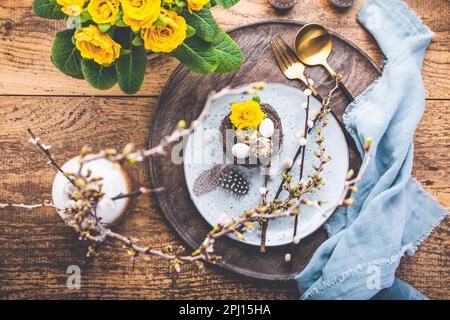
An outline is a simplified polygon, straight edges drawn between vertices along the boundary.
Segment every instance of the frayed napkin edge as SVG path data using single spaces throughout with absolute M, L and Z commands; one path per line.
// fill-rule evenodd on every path
M 306 300 L 311 299 L 326 290 L 332 288 L 341 284 L 347 280 L 359 274 L 368 268 L 372 266 L 382 267 L 394 263 L 399 262 L 405 253 L 409 256 L 413 256 L 419 247 L 437 227 L 441 224 L 443 220 L 449 216 L 448 210 L 438 202 L 433 195 L 423 189 L 419 181 L 414 176 L 409 179 L 412 180 L 418 185 L 418 190 L 421 195 L 434 204 L 439 212 L 438 216 L 433 218 L 431 223 L 427 226 L 421 236 L 416 240 L 403 245 L 398 251 L 387 258 L 378 258 L 366 263 L 359 264 L 341 273 L 332 279 L 323 282 L 319 288 L 315 288 L 306 294 L 302 295 L 300 299 Z

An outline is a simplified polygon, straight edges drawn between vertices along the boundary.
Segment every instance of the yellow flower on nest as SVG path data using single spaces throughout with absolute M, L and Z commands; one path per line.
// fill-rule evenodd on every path
M 210 0 L 187 0 L 187 3 L 189 10 L 198 11 L 202 9 Z
M 76 31 L 74 35 L 77 49 L 80 51 L 82 57 L 86 59 L 93 59 L 97 64 L 106 65 L 113 63 L 120 55 L 121 46 L 117 43 L 107 34 L 103 33 L 94 25 L 90 25 Z
M 142 28 L 146 28 L 149 27 L 157 20 L 160 13 L 161 0 L 120 0 L 124 14 L 123 17 L 123 21 L 135 32 Z
M 167 53 L 172 51 L 182 44 L 186 37 L 187 27 L 186 20 L 175 12 L 161 8 L 161 18 L 163 22 L 162 26 L 156 25 L 141 30 L 141 34 L 146 49 L 155 52 L 165 52 Z
M 114 22 L 116 17 L 119 12 L 119 7 L 120 5 L 119 0 L 90 0 L 89 5 L 88 3 L 87 9 L 92 18 L 95 23 L 100 24 L 110 24 Z
M 232 103 L 231 106 L 232 108 L 230 117 L 229 117 L 232 123 L 236 128 L 243 129 L 257 129 L 260 124 L 266 116 L 257 102 L 253 100 L 248 100 L 241 103 Z
M 60 5 L 62 6 L 62 10 L 66 15 L 71 16 L 76 16 L 80 15 L 83 8 L 87 0 L 57 0 L 56 2 Z

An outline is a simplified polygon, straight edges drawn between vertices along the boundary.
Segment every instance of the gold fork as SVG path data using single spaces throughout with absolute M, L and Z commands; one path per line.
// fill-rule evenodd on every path
M 276 59 L 278 65 L 284 75 L 291 80 L 298 80 L 302 82 L 310 89 L 313 96 L 315 96 L 323 105 L 323 100 L 317 91 L 306 77 L 304 73 L 305 69 L 305 65 L 301 62 L 294 51 L 286 43 L 280 35 L 276 35 L 270 42 L 271 47 Z M 348 143 L 354 145 L 354 141 L 349 135 L 341 121 L 334 114 L 331 109 L 331 114 L 335 117 L 345 136 Z M 302 164 L 304 161 L 305 147 L 300 145 L 294 157 L 293 163 L 295 163 L 298 157 L 302 154 Z M 275 196 L 277 199 L 283 189 L 284 180 L 280 185 Z M 298 217 L 296 215 L 294 225 L 295 225 L 293 237 L 295 237 L 297 233 Z M 286 169 L 286 172 L 290 172 L 293 167 Z M 303 173 L 303 165 L 300 172 L 300 177 Z M 311 129 L 305 129 L 309 132 Z M 305 136 L 307 133 L 305 130 Z
M 323 98 L 319 95 L 317 91 L 314 87 L 309 81 L 304 74 L 305 66 L 299 59 L 296 54 L 291 48 L 283 39 L 280 35 L 276 35 L 270 42 L 271 47 L 275 56 L 279 67 L 282 72 L 288 79 L 293 80 L 299 80 L 305 84 L 311 91 L 313 96 L 317 98 L 322 105 L 323 103 Z M 354 141 L 346 129 L 345 126 L 339 118 L 335 114 L 332 109 L 330 112 L 336 120 L 342 130 L 347 141 L 352 147 L 356 146 Z
M 285 43 L 281 36 L 278 35 L 270 41 L 270 45 L 274 54 L 279 67 L 283 74 L 290 80 L 298 80 L 302 82 L 310 89 L 312 94 L 323 104 L 323 100 L 319 95 L 315 88 L 311 85 L 309 80 L 306 77 L 304 73 L 305 69 L 305 65 L 301 63 L 294 51 Z M 293 163 L 296 163 L 298 157 L 302 154 L 302 164 L 304 160 L 305 151 L 305 146 L 299 146 L 299 147 L 293 159 Z M 283 190 L 284 178 L 275 195 L 277 199 Z M 297 235 L 298 216 L 295 216 L 294 229 L 293 237 Z M 308 131 L 306 125 L 307 117 L 305 119 L 305 137 Z M 303 175 L 303 166 L 301 166 L 300 177 Z M 292 170 L 292 166 L 285 171 L 288 173 Z M 267 228 L 267 224 L 262 226 Z
M 279 67 L 282 72 L 288 79 L 293 80 L 298 80 L 304 83 L 311 91 L 313 96 L 314 96 L 322 103 L 323 100 L 320 96 L 317 91 L 309 82 L 304 73 L 305 69 L 305 65 L 300 61 L 294 51 L 286 43 L 280 35 L 276 35 L 270 42 L 270 45 L 274 54 Z

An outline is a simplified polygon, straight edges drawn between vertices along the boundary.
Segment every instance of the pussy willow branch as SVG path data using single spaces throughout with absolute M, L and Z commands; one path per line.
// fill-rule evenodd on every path
M 155 193 L 164 191 L 164 188 L 160 187 L 161 188 L 156 188 L 152 189 L 144 187 L 140 187 L 139 189 L 126 193 L 121 193 L 116 196 L 112 197 L 111 200 L 117 200 L 125 198 L 136 197 L 146 194 Z
M 330 91 L 325 100 L 322 101 L 321 113 L 322 112 L 328 113 L 329 105 L 331 101 L 332 96 L 339 87 L 339 77 L 336 77 L 335 87 Z M 304 135 L 306 139 L 312 128 L 308 128 L 308 117 L 310 102 L 310 96 L 308 96 L 307 99 L 306 120 L 305 122 Z M 303 146 L 302 151 L 301 163 L 300 165 L 299 182 L 303 177 L 304 166 L 305 152 L 306 146 Z M 296 234 L 297 236 L 299 214 L 294 217 L 294 221 L 293 242 L 299 242 L 295 240 Z M 319 118 L 319 114 L 313 118 L 313 128 L 316 124 Z M 307 79 L 308 88 L 312 86 L 309 81 L 309 79 Z
M 108 237 L 119 241 L 137 252 L 145 254 L 158 256 L 168 260 L 179 259 L 182 261 L 192 262 L 206 258 L 201 255 L 197 256 L 189 256 L 191 255 L 181 256 L 165 252 L 161 249 L 146 247 L 138 245 L 129 238 L 114 232 L 101 224 L 96 223 L 91 226 L 88 226 L 85 230 L 81 231 L 82 235 L 82 238 L 90 240 L 99 243 L 105 241 Z M 51 201 L 38 204 L 26 204 L 4 203 L 0 203 L 0 210 L 4 209 L 17 208 L 30 210 L 47 207 L 50 207 L 64 213 L 65 209 L 55 206 Z M 80 226 L 73 224 L 69 224 L 67 225 L 79 232 L 78 227 Z M 95 231 L 99 235 L 93 235 L 87 232 L 90 231 Z
M 324 156 L 325 148 L 324 144 L 324 139 L 321 128 L 316 128 L 319 136 L 316 142 L 319 149 L 315 154 L 319 161 L 318 165 L 313 165 L 314 174 L 310 175 L 308 183 L 302 184 L 298 184 L 295 188 L 291 187 L 292 174 L 289 172 L 283 172 L 282 177 L 283 183 L 282 187 L 289 192 L 288 197 L 282 201 L 278 198 L 279 192 L 272 202 L 267 203 L 267 189 L 263 188 L 261 196 L 262 198 L 262 205 L 260 205 L 248 212 L 244 212 L 239 221 L 235 222 L 231 229 L 225 228 L 222 233 L 232 233 L 239 238 L 243 238 L 242 226 L 251 228 L 250 223 L 256 219 L 267 224 L 269 220 L 278 217 L 285 210 L 289 208 L 293 199 L 302 199 L 301 203 L 309 204 L 311 202 L 301 198 L 304 195 L 320 188 L 323 184 L 323 180 L 320 176 L 324 166 L 331 159 Z M 323 116 L 321 119 L 321 127 L 325 127 L 328 122 Z M 263 252 L 264 242 L 262 242 L 261 252 Z M 299 212 L 295 212 L 294 216 L 298 216 Z M 265 237 L 264 232 L 261 237 Z M 223 227 L 221 226 L 216 226 L 216 228 Z M 205 241 L 208 243 L 208 237 Z
M 128 247 L 136 252 L 148 255 L 152 255 L 157 256 L 163 258 L 167 260 L 173 260 L 177 259 L 188 262 L 193 262 L 199 260 L 205 259 L 205 257 L 201 255 L 197 256 L 186 255 L 182 255 L 170 253 L 169 249 L 165 253 L 163 249 L 162 249 L 139 245 L 137 244 L 138 240 L 129 238 L 120 234 L 114 232 L 110 229 L 100 224 L 96 224 L 96 225 L 88 229 L 91 231 L 95 231 L 99 234 L 96 236 L 89 234 L 85 234 L 83 235 L 85 238 L 95 242 L 104 242 L 107 238 L 111 238 L 120 241 Z M 170 246 L 165 246 L 169 248 Z
M 55 208 L 66 213 L 66 223 L 80 233 L 80 238 L 87 239 L 98 245 L 108 238 L 120 241 L 128 248 L 128 252 L 132 258 L 136 258 L 139 254 L 158 256 L 169 261 L 171 268 L 176 271 L 180 272 L 182 262 L 192 262 L 202 269 L 203 261 L 216 262 L 220 257 L 212 254 L 214 250 L 214 244 L 217 239 L 227 234 L 232 233 L 239 237 L 243 237 L 241 230 L 242 226 L 248 229 L 252 228 L 254 222 L 259 219 L 273 219 L 285 216 L 298 215 L 300 205 L 316 206 L 320 209 L 320 202 L 315 203 L 302 196 L 316 187 L 322 167 L 326 161 L 323 157 L 319 157 L 319 164 L 315 168 L 317 174 L 310 176 L 310 181 L 299 189 L 286 186 L 290 196 L 284 201 L 277 199 L 273 202 L 244 212 L 239 219 L 230 219 L 215 226 L 208 234 L 199 248 L 190 254 L 186 255 L 182 246 L 172 246 L 168 245 L 161 248 L 155 248 L 139 245 L 136 240 L 124 236 L 113 231 L 92 217 L 92 213 L 102 195 L 101 191 L 92 190 L 88 184 L 98 182 L 98 178 L 86 177 L 82 176 L 80 171 L 76 174 L 69 175 L 77 182 L 78 178 L 84 181 L 79 185 L 75 184 L 82 195 L 89 191 L 90 197 L 82 202 L 81 207 Z M 145 157 L 155 154 L 160 154 L 172 139 L 186 135 L 196 129 L 195 121 L 188 129 L 179 128 L 174 131 L 178 134 L 169 135 L 158 147 L 136 153 Z M 242 90 L 226 88 L 217 94 L 209 95 L 205 108 L 198 119 L 204 118 L 210 105 L 213 100 L 226 94 L 242 94 Z M 356 179 L 351 179 L 350 174 L 343 195 L 342 204 L 347 205 L 352 204 L 344 198 L 349 191 L 355 191 L 354 185 L 362 176 L 367 166 L 364 162 Z M 33 209 L 41 207 L 56 207 L 47 201 L 41 204 L 26 205 L 22 204 L 0 204 L 0 209 L 11 208 L 20 208 Z M 112 156 L 110 152 L 105 151 L 102 157 L 118 161 L 134 159 L 130 152 L 123 155 L 119 154 Z M 39 140 L 35 136 L 34 141 Z M 364 159 L 369 161 L 370 157 Z
M 322 203 L 319 201 L 313 202 L 304 197 L 300 197 L 294 201 L 286 200 L 281 203 L 273 210 L 269 213 L 265 213 L 263 208 L 258 207 L 250 211 L 244 212 L 242 216 L 238 219 L 231 219 L 226 223 L 216 225 L 205 239 L 200 248 L 193 252 L 193 255 L 198 254 L 204 254 L 205 250 L 212 251 L 215 240 L 227 234 L 232 233 L 241 238 L 241 233 L 236 234 L 236 230 L 240 230 L 242 225 L 249 227 L 249 223 L 250 223 L 258 219 L 265 219 L 269 220 L 289 216 L 297 216 L 299 207 L 302 205 L 318 208 L 324 216 L 328 216 L 332 214 L 338 206 L 353 204 L 353 198 L 346 198 L 349 192 L 355 192 L 356 190 L 355 184 L 362 179 L 368 165 L 372 158 L 369 153 L 370 149 L 370 141 L 368 141 L 365 146 L 366 154 L 367 154 L 363 161 L 361 168 L 356 178 L 352 179 L 352 169 L 348 174 L 344 189 L 343 189 L 341 198 L 336 205 L 324 210 L 321 206 Z M 320 171 L 326 161 L 320 159 L 320 163 L 317 167 L 317 171 Z M 280 210 L 277 208 L 283 208 L 288 204 L 288 208 L 284 210 Z M 302 195 L 308 193 L 310 189 L 303 191 Z
M 129 238 L 113 232 L 100 223 L 96 217 L 95 213 L 97 204 L 102 195 L 101 191 L 96 191 L 92 189 L 86 190 L 81 190 L 81 188 L 76 182 L 78 177 L 83 182 L 82 185 L 87 185 L 92 182 L 97 183 L 98 179 L 82 176 L 82 168 L 85 163 L 98 159 L 105 158 L 111 161 L 120 162 L 127 160 L 132 163 L 143 161 L 146 158 L 154 155 L 165 154 L 165 148 L 182 137 L 190 134 L 197 129 L 198 125 L 207 115 L 210 107 L 213 101 L 227 95 L 252 94 L 263 88 L 264 83 L 255 83 L 250 85 L 250 89 L 245 90 L 238 88 L 225 88 L 218 92 L 211 92 L 208 96 L 203 109 L 198 118 L 187 128 L 179 123 L 179 127 L 163 139 L 159 145 L 151 149 L 132 152 L 133 148 L 129 148 L 122 153 L 118 153 L 112 149 L 108 149 L 100 152 L 92 157 L 86 157 L 90 150 L 85 147 L 82 149 L 80 161 L 80 168 L 76 174 L 66 174 L 56 162 L 49 150 L 50 146 L 45 145 L 41 143 L 39 138 L 34 135 L 31 130 L 28 130 L 31 136 L 30 142 L 38 146 L 41 151 L 48 157 L 49 163 L 55 166 L 57 170 L 66 176 L 77 189 L 84 195 L 87 190 L 90 198 L 84 202 L 82 208 L 77 208 L 78 212 L 74 216 L 75 222 L 67 224 L 82 234 L 84 239 L 88 239 L 97 243 L 101 243 L 107 238 L 112 238 L 121 241 L 132 250 L 135 254 L 140 253 L 159 256 L 169 260 L 173 268 L 178 271 L 180 261 L 186 261 L 195 262 L 202 259 L 210 261 L 215 259 L 207 254 L 186 255 L 180 255 L 178 250 L 171 250 L 172 246 L 167 246 L 162 249 L 157 249 L 139 246 Z M 161 191 L 161 188 L 153 189 L 141 188 L 126 194 L 118 194 L 114 199 L 120 199 L 126 197 L 148 193 Z M 47 203 L 34 205 L 16 204 L 8 204 L 0 204 L 0 209 L 13 207 L 32 209 L 51 205 Z M 65 212 L 70 208 L 56 208 L 57 210 Z M 89 219 L 86 227 L 82 225 Z M 87 231 L 98 233 L 93 235 Z
M 306 113 L 305 120 L 303 138 L 304 136 L 306 140 L 307 139 L 310 131 L 308 129 L 308 123 L 310 104 L 310 97 L 308 94 L 307 100 Z M 299 175 L 299 182 L 303 178 L 304 164 L 306 149 L 306 145 L 301 147 L 301 159 Z M 296 235 L 297 235 L 298 223 L 299 215 L 296 215 L 294 219 L 293 239 L 295 239 Z M 314 122 L 317 119 L 313 119 Z
M 359 172 L 355 179 L 351 179 L 353 172 L 351 169 L 347 177 L 350 179 L 345 182 L 345 186 L 342 191 L 340 198 L 335 205 L 327 210 L 323 210 L 321 206 L 317 202 L 313 202 L 313 206 L 321 212 L 324 217 L 328 217 L 340 206 L 344 205 L 348 206 L 354 204 L 354 199 L 350 197 L 348 199 L 347 196 L 350 193 L 357 192 L 356 183 L 362 180 L 365 172 L 369 163 L 372 158 L 371 154 L 367 153 L 364 159 Z M 368 152 L 370 150 L 366 147 Z
M 85 158 L 84 162 L 88 162 L 104 158 L 114 162 L 122 162 L 126 160 L 130 161 L 132 163 L 141 162 L 150 156 L 159 155 L 166 155 L 166 148 L 172 143 L 177 141 L 181 138 L 190 135 L 193 131 L 197 129 L 199 125 L 206 117 L 213 101 L 227 95 L 234 95 L 255 93 L 258 90 L 262 89 L 265 84 L 261 82 L 250 84 L 250 89 L 244 90 L 241 88 L 234 88 L 226 87 L 218 92 L 212 91 L 208 96 L 203 109 L 197 119 L 191 122 L 190 126 L 186 128 L 184 127 L 185 123 L 181 125 L 170 134 L 162 138 L 160 144 L 152 148 L 144 150 L 140 150 L 133 152 L 128 152 L 118 153 L 111 149 L 109 150 L 100 151 L 96 156 Z
M 190 254 L 186 255 L 172 252 L 171 246 L 166 246 L 162 249 L 139 245 L 130 238 L 114 232 L 110 229 L 95 221 L 84 230 L 78 230 L 79 225 L 75 224 L 67 224 L 82 234 L 82 238 L 87 239 L 96 243 L 100 243 L 109 238 L 117 240 L 121 242 L 133 251 L 133 255 L 141 254 L 158 256 L 171 262 L 171 264 L 176 272 L 181 271 L 180 263 L 185 262 L 196 263 L 197 267 L 203 268 L 202 261 L 216 262 L 220 257 L 209 254 L 213 251 L 213 246 L 216 240 L 230 233 L 234 233 L 243 226 L 249 227 L 249 225 L 258 219 L 273 219 L 290 216 L 298 216 L 297 209 L 303 204 L 308 206 L 315 207 L 325 216 L 332 214 L 337 207 L 341 205 L 352 205 L 351 198 L 346 198 L 349 192 L 356 192 L 355 184 L 362 179 L 372 157 L 369 152 L 370 147 L 370 143 L 365 144 L 366 155 L 357 176 L 354 179 L 350 170 L 338 204 L 324 211 L 319 202 L 313 202 L 303 197 L 293 201 L 286 200 L 279 204 L 269 213 L 264 213 L 265 209 L 258 207 L 252 210 L 244 212 L 239 219 L 235 219 L 231 218 L 223 223 L 220 223 L 211 230 L 199 248 Z M 14 208 L 35 209 L 45 207 L 50 207 L 65 211 L 66 209 L 58 208 L 48 201 L 40 204 L 24 204 L 0 203 L 0 209 Z M 290 204 L 286 210 L 280 210 L 278 209 Z M 89 231 L 97 233 L 92 235 Z M 306 189 L 303 194 L 307 193 L 308 189 Z
M 52 145 L 47 145 L 40 142 L 40 138 L 35 135 L 29 127 L 27 130 L 31 137 L 30 140 L 31 143 L 36 145 L 49 160 L 48 164 L 52 165 L 55 168 L 74 186 L 74 180 L 66 174 L 62 168 L 58 164 L 55 160 L 53 155 L 50 150 Z M 125 194 L 120 194 L 110 199 L 113 200 L 117 200 L 125 198 L 136 197 L 145 194 L 163 191 L 163 188 L 159 188 L 151 189 L 144 187 L 138 189 Z M 81 173 L 84 164 L 83 161 L 80 165 L 78 172 Z
M 39 137 L 36 137 L 29 127 L 27 130 L 31 137 L 30 140 L 31 143 L 36 145 L 48 159 L 48 164 L 52 165 L 54 167 L 61 173 L 64 175 L 66 174 L 58 164 L 50 151 L 51 147 L 51 145 L 42 144 Z M 67 177 L 67 178 L 73 185 L 73 180 Z
M 26 204 L 20 203 L 22 204 L 14 203 L 0 203 L 0 209 L 18 208 L 30 210 L 36 209 L 38 208 L 49 207 L 53 208 L 58 209 L 54 204 L 50 202 L 44 201 L 43 203 L 37 204 Z
M 306 140 L 310 132 L 310 130 L 308 130 L 309 110 L 310 108 L 310 97 L 308 94 L 307 99 L 306 111 L 303 135 L 303 136 Z M 301 146 L 301 155 L 302 153 L 301 160 L 299 178 L 299 182 L 303 177 L 304 163 L 306 144 L 305 146 Z
M 158 256 L 169 261 L 176 272 L 180 272 L 181 262 L 188 262 L 195 263 L 199 268 L 203 267 L 202 261 L 216 262 L 220 257 L 211 254 L 215 240 L 230 233 L 234 233 L 243 226 L 250 227 L 249 223 L 253 223 L 256 219 L 272 219 L 294 215 L 298 214 L 297 210 L 299 206 L 303 204 L 316 207 L 325 215 L 331 214 L 334 210 L 334 206 L 326 211 L 321 210 L 320 204 L 312 202 L 305 198 L 300 198 L 292 202 L 286 200 L 279 204 L 269 213 L 264 213 L 265 209 L 258 207 L 250 211 L 245 212 L 239 219 L 231 219 L 227 222 L 215 226 L 208 234 L 201 246 L 189 255 L 185 255 L 177 253 L 177 249 L 172 249 L 172 246 L 166 246 L 161 249 L 138 245 L 135 240 L 114 232 L 105 226 L 94 221 L 83 230 L 79 230 L 79 224 L 67 224 L 80 233 L 82 238 L 90 240 L 96 243 L 100 243 L 109 238 L 117 240 L 121 242 L 132 250 L 132 255 L 136 256 L 139 254 Z M 353 179 L 350 173 L 347 177 L 346 185 L 342 193 L 342 198 L 339 202 L 340 205 L 350 205 L 350 202 L 347 203 L 345 198 L 349 191 L 351 192 L 355 191 L 354 184 L 361 180 L 371 159 L 370 154 L 364 158 L 363 163 L 357 177 Z M 34 209 L 44 207 L 52 207 L 63 211 L 68 210 L 55 207 L 51 202 L 45 202 L 41 204 L 12 204 L 10 203 L 0 204 L 0 209 L 13 208 L 17 208 Z M 370 145 L 366 145 L 365 148 L 368 154 Z M 287 205 L 290 205 L 286 210 L 279 210 Z M 95 231 L 96 235 L 89 233 Z
M 357 192 L 356 183 L 362 180 L 370 162 L 372 160 L 372 156 L 370 153 L 371 140 L 368 140 L 364 148 L 366 152 L 366 156 L 364 157 L 363 162 L 359 171 L 356 177 L 353 177 L 353 170 L 350 170 L 346 178 L 346 182 L 341 194 L 340 198 L 335 205 L 325 210 L 322 207 L 320 201 L 314 202 L 304 198 L 301 198 L 295 201 L 293 205 L 290 208 L 279 215 L 273 214 L 264 216 L 268 219 L 282 216 L 288 216 L 292 215 L 292 211 L 299 207 L 301 204 L 305 204 L 311 207 L 315 207 L 326 217 L 330 216 L 336 209 L 338 207 L 343 205 L 348 206 L 353 204 L 354 202 L 353 198 L 347 197 L 350 193 Z
M 213 251 L 212 245 L 216 239 L 228 233 L 232 233 L 241 238 L 242 234 L 239 230 L 242 230 L 242 226 L 248 227 L 257 219 L 272 219 L 282 215 L 283 210 L 291 204 L 286 200 L 271 208 L 271 212 L 276 212 L 271 214 L 262 213 L 260 208 L 253 209 L 253 212 L 244 214 L 236 221 L 232 219 L 231 222 L 225 225 L 217 225 L 209 234 L 201 246 L 190 255 L 197 257 L 193 260 L 205 259 L 203 260 L 213 261 L 215 256 L 209 255 L 208 250 Z M 144 151 L 140 151 L 132 153 L 115 154 L 110 152 L 102 152 L 96 157 L 104 157 L 114 161 L 131 160 L 135 162 L 141 161 L 146 157 L 156 154 L 164 154 L 164 148 L 184 135 L 188 135 L 195 130 L 199 123 L 206 115 L 212 101 L 226 94 L 241 94 L 242 92 L 230 89 L 228 90 L 223 90 L 218 94 L 214 94 L 209 95 L 204 109 L 197 120 L 194 121 L 188 129 L 179 128 L 170 135 L 165 138 L 160 145 L 151 149 Z M 171 255 L 171 261 L 189 261 L 193 259 L 185 256 L 177 256 Z M 321 110 L 322 115 L 315 118 L 322 119 L 327 112 L 327 107 L 330 99 L 326 99 Z M 142 253 L 146 253 L 142 248 L 130 242 L 131 248 L 137 252 Z M 311 183 L 306 190 L 310 190 L 315 185 Z M 311 203 L 306 200 L 303 200 L 298 203 Z M 322 163 L 318 167 L 320 170 L 324 163 Z M 334 91 L 333 89 L 329 95 L 330 98 Z M 289 214 L 296 211 L 290 210 Z M 96 159 L 91 157 L 89 161 Z M 103 234 L 109 234 L 109 232 L 103 232 Z M 320 172 L 318 169 L 317 179 Z
M 308 78 L 307 83 L 310 94 L 308 94 L 307 98 L 306 119 L 304 125 L 304 138 L 308 140 L 309 133 L 311 132 L 316 125 L 318 121 L 323 119 L 323 117 L 331 111 L 330 106 L 331 99 L 339 87 L 340 83 L 340 77 L 336 77 L 335 86 L 330 90 L 325 99 L 322 100 L 322 104 L 318 114 L 313 117 L 313 125 L 310 129 L 308 126 L 308 122 L 310 101 L 310 97 L 312 84 Z M 287 174 L 290 173 L 294 165 L 296 165 L 297 160 L 301 153 L 302 157 L 300 167 L 300 171 L 299 180 L 303 179 L 304 160 L 306 145 L 300 147 L 294 157 L 291 166 L 283 172 Z M 267 229 L 269 221 L 264 221 L 263 219 L 261 228 L 262 230 L 260 252 L 265 252 L 265 242 Z M 294 223 L 293 240 L 295 243 L 295 237 L 297 233 L 298 215 L 294 219 Z M 275 199 L 281 194 L 285 180 L 283 178 L 275 195 Z

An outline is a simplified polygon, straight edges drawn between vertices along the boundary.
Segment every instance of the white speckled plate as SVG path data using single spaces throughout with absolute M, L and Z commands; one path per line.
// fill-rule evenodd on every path
M 213 102 L 208 116 L 200 128 L 189 137 L 184 152 L 184 169 L 187 183 L 191 198 L 201 215 L 212 225 L 216 225 L 224 212 L 231 216 L 238 217 L 243 211 L 257 206 L 260 202 L 259 188 L 263 186 L 264 178 L 259 169 L 250 169 L 239 167 L 248 175 L 251 185 L 249 194 L 241 199 L 237 199 L 220 188 L 200 196 L 196 196 L 193 191 L 193 185 L 195 180 L 202 171 L 210 168 L 216 163 L 221 163 L 223 156 L 222 141 L 220 137 L 219 128 L 222 120 L 230 111 L 229 103 L 242 101 L 251 98 L 251 96 L 235 96 L 229 95 Z M 281 118 L 284 134 L 284 140 L 280 154 L 272 159 L 272 168 L 280 170 L 280 163 L 286 158 L 293 158 L 299 146 L 296 137 L 297 133 L 303 130 L 305 111 L 301 106 L 306 100 L 302 90 L 282 84 L 274 84 L 268 83 L 263 91 L 258 93 L 262 102 L 268 103 L 274 107 Z M 324 205 L 324 209 L 333 205 L 339 200 L 340 194 L 345 182 L 345 178 L 349 164 L 347 143 L 343 133 L 337 121 L 332 115 L 328 115 L 330 121 L 323 131 L 325 138 L 326 154 L 331 156 L 332 161 L 327 164 L 322 176 L 327 183 L 311 199 L 325 199 L 329 202 Z M 268 226 L 266 242 L 267 246 L 276 246 L 291 243 L 292 239 L 294 220 L 293 216 L 272 220 Z M 302 206 L 302 213 L 299 220 L 299 234 L 302 239 L 321 227 L 326 220 L 317 209 Z M 317 136 L 314 130 L 307 146 L 305 157 L 304 177 L 308 176 L 312 171 L 311 165 L 318 160 L 313 154 L 315 144 L 310 142 Z M 260 245 L 260 235 L 255 227 L 255 231 L 247 232 L 243 242 L 253 245 Z M 269 191 L 268 198 L 272 199 L 282 179 L 277 175 L 267 183 Z M 320 107 L 320 103 L 315 99 L 311 99 L 310 112 L 317 111 Z M 299 169 L 295 168 L 293 172 L 293 181 L 298 181 Z M 284 193 L 279 197 L 283 198 Z

